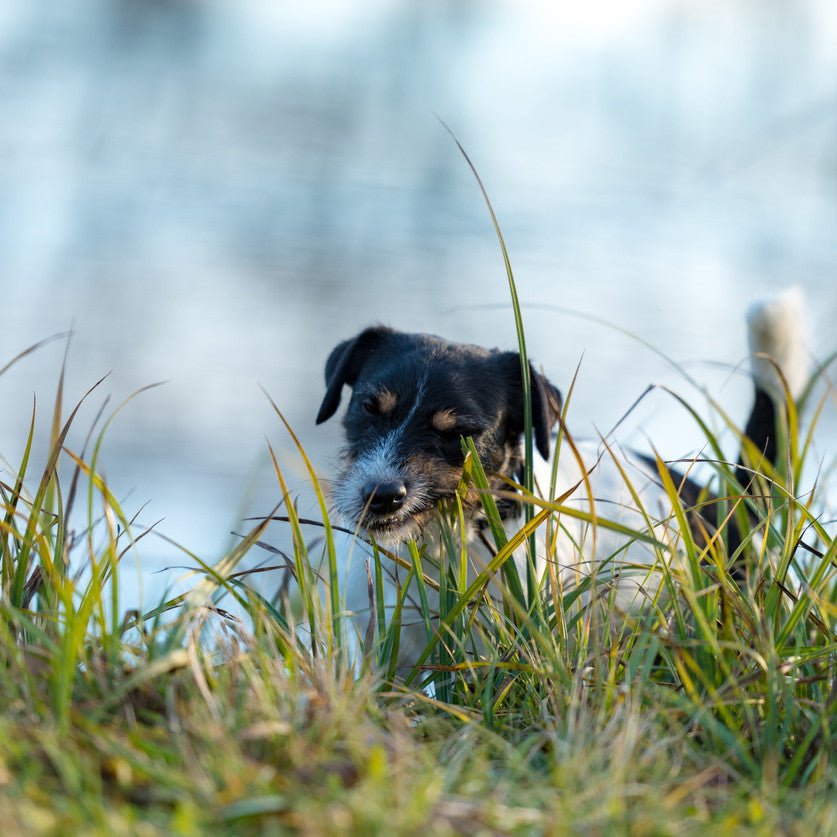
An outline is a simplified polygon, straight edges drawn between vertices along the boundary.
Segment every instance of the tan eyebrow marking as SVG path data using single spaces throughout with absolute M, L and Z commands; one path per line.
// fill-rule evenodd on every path
M 377 396 L 377 402 L 380 413 L 385 415 L 390 413 L 395 407 L 397 403 L 397 395 L 388 389 L 382 389 Z
M 452 409 L 445 409 L 435 413 L 432 417 L 432 424 L 435 429 L 440 432 L 450 431 L 457 425 L 458 417 Z

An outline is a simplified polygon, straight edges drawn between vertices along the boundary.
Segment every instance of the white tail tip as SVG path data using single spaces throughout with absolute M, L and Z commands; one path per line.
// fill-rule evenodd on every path
M 755 301 L 747 311 L 748 333 L 752 376 L 756 386 L 768 392 L 780 400 L 784 400 L 784 388 L 770 357 L 781 369 L 792 396 L 798 397 L 807 382 L 809 371 L 809 362 L 806 344 L 806 321 L 804 296 L 800 287 L 793 287 L 775 296 Z

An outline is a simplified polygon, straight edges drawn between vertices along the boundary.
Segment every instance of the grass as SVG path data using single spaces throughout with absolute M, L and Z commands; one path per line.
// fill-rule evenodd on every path
M 716 458 L 713 486 L 729 503 L 748 504 L 755 520 L 736 557 L 727 554 L 723 530 L 706 545 L 693 537 L 673 480 L 667 485 L 680 525 L 666 542 L 641 530 L 630 534 L 654 542 L 666 595 L 641 612 L 616 617 L 610 569 L 573 587 L 549 572 L 532 594 L 508 557 L 534 533 L 579 512 L 531 497 L 531 514 L 516 535 L 495 526 L 496 556 L 478 573 L 455 535 L 462 505 L 448 509 L 450 524 L 437 552 L 428 544 L 410 544 L 398 588 L 386 583 L 393 560 L 378 549 L 372 551 L 369 619 L 353 619 L 345 610 L 335 535 L 313 467 L 293 434 L 322 504 L 323 537 L 313 549 L 272 450 L 282 508 L 273 513 L 293 532 L 294 549 L 278 595 L 269 599 L 251 586 L 241 561 L 269 539 L 270 520 L 259 522 L 234 550 L 212 565 L 183 550 L 198 573 L 193 589 L 142 614 L 124 610 L 117 591 L 121 564 L 140 550 L 147 531 L 137 530 L 101 476 L 97 455 L 111 415 L 76 453 L 67 443 L 78 406 L 64 420 L 63 385 L 58 386 L 44 472 L 30 473 L 36 443 L 34 414 L 21 459 L 0 486 L 0 571 L 4 585 L 0 613 L 0 803 L 4 834 L 366 833 L 594 833 L 678 834 L 691 832 L 824 834 L 837 832 L 835 793 L 835 619 L 837 607 L 834 539 L 816 512 L 827 474 L 813 493 L 795 494 L 817 424 L 803 432 L 795 414 L 788 424 L 782 468 L 761 467 L 765 499 L 744 499 L 709 422 L 693 411 Z M 425 646 L 407 672 L 396 667 L 408 606 L 424 625 Z M 468 457 L 461 490 L 488 485 L 474 455 Z M 733 557 L 747 563 L 748 582 L 740 588 L 727 573 Z M 494 499 L 484 492 L 485 510 L 493 519 Z M 590 526 L 616 526 L 600 514 Z M 673 551 L 687 560 L 670 564 Z
M 463 529 L 461 497 L 442 513 L 442 537 L 432 544 L 411 544 L 400 557 L 369 546 L 368 598 L 364 614 L 349 613 L 338 540 L 316 472 L 278 407 L 273 405 L 309 472 L 320 506 L 320 535 L 313 539 L 271 449 L 280 505 L 216 563 L 178 547 L 196 572 L 193 588 L 142 613 L 125 609 L 118 592 L 122 563 L 142 554 L 143 538 L 156 536 L 127 515 L 101 475 L 98 450 L 115 414 L 100 415 L 78 451 L 69 444 L 80 404 L 66 410 L 61 372 L 42 472 L 32 474 L 33 451 L 40 450 L 34 411 L 20 461 L 6 466 L 0 485 L 0 663 L 0 810 L 4 834 L 397 833 L 411 834 L 504 833 L 537 834 L 836 833 L 837 581 L 833 525 L 821 518 L 830 473 L 823 470 L 813 491 L 801 480 L 819 421 L 836 396 L 827 385 L 805 430 L 793 409 L 783 433 L 781 465 L 773 469 L 748 450 L 759 491 L 744 495 L 713 426 L 740 438 L 740 431 L 716 403 L 707 417 L 677 397 L 701 429 L 726 522 L 713 537 L 692 530 L 676 483 L 660 459 L 657 464 L 675 513 L 661 522 L 658 509 L 644 509 L 646 527 L 622 533 L 655 549 L 659 594 L 641 610 L 620 614 L 615 594 L 620 555 L 591 577 L 569 582 L 554 571 L 521 578 L 511 554 L 544 533 L 548 542 L 568 516 L 582 517 L 592 532 L 620 527 L 598 508 L 583 512 L 533 494 L 531 469 L 519 490 L 528 510 L 518 533 L 505 532 L 474 448 L 467 439 L 461 493 L 480 489 L 495 549 L 489 565 L 475 568 L 457 532 Z M 266 548 L 277 524 L 291 530 L 293 554 L 277 555 L 282 582 L 272 598 L 259 592 L 242 561 Z M 420 645 L 406 670 L 400 663 L 410 621 L 418 622 Z M 731 555 L 727 534 L 735 518 L 748 533 Z M 743 586 L 729 576 L 733 561 L 748 567 Z M 562 456 L 574 456 L 574 440 L 562 430 Z M 492 210 L 514 297 L 514 278 Z M 521 314 L 513 305 L 523 351 Z

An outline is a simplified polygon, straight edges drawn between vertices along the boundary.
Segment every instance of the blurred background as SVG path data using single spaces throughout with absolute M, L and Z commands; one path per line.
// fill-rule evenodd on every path
M 269 438 L 301 496 L 301 511 L 313 508 L 302 469 L 259 386 L 263 385 L 288 417 L 323 476 L 332 473 L 340 440 L 337 420 L 315 428 L 325 358 L 334 344 L 373 321 L 501 348 L 516 345 L 504 267 L 490 221 L 472 174 L 435 115 L 448 122 L 473 159 L 491 195 L 506 237 L 523 305 L 530 355 L 562 390 L 581 363 L 571 414 L 576 435 L 607 432 L 651 382 L 669 384 L 701 407 L 703 397 L 637 336 L 686 368 L 741 423 L 749 407 L 744 314 L 752 298 L 799 283 L 811 304 L 811 350 L 822 358 L 837 346 L 837 6 L 830 0 L 589 0 L 512 1 L 326 0 L 302 5 L 263 0 L 3 0 L 0 17 L 0 367 L 29 344 L 73 327 L 65 392 L 69 407 L 103 374 L 111 373 L 80 413 L 69 443 L 77 451 L 106 394 L 112 407 L 147 383 L 168 381 L 130 403 L 109 428 L 102 453 L 105 475 L 128 511 L 149 522 L 209 560 L 223 551 L 246 514 L 267 514 L 279 497 L 266 446 Z M 0 456 L 17 466 L 36 394 L 42 462 L 64 344 L 44 346 L 0 378 Z M 643 445 L 646 435 L 671 459 L 696 451 L 701 433 L 672 398 L 657 390 L 644 401 L 617 433 L 621 441 Z M 148 538 L 140 550 L 148 570 L 184 561 L 164 540 Z M 820 456 L 837 440 L 833 407 L 820 430 Z

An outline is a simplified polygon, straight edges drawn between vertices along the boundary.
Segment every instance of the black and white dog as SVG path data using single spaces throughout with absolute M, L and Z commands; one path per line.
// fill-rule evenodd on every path
M 351 398 L 343 422 L 346 440 L 343 469 L 334 482 L 333 500 L 346 526 L 366 531 L 381 545 L 395 549 L 401 542 L 429 534 L 438 508 L 454 496 L 463 474 L 462 437 L 471 437 L 492 487 L 505 492 L 498 508 L 512 530 L 519 529 L 520 504 L 509 499 L 509 480 L 519 481 L 523 459 L 524 406 L 519 354 L 460 344 L 429 335 L 404 333 L 374 326 L 339 344 L 330 354 L 325 368 L 326 390 L 316 423 L 332 418 L 339 406 L 343 387 L 351 387 Z M 566 504 L 634 530 L 648 532 L 651 517 L 653 538 L 676 547 L 677 528 L 671 521 L 671 505 L 653 462 L 637 453 L 606 449 L 598 442 L 562 446 L 552 493 Z M 804 343 L 803 304 L 800 292 L 794 289 L 772 300 L 757 302 L 748 313 L 751 366 L 756 395 L 746 431 L 757 449 L 775 462 L 777 411 L 783 409 L 786 391 L 797 397 L 806 381 L 808 364 Z M 644 540 L 627 537 L 614 527 L 599 528 L 571 515 L 539 550 L 539 573 L 550 559 L 567 579 L 591 572 L 604 561 L 639 568 L 653 566 L 659 554 Z M 561 393 L 543 376 L 530 367 L 533 439 L 540 457 L 535 464 L 535 477 L 542 497 L 549 490 L 552 474 L 551 443 L 561 407 Z M 625 574 L 619 581 L 620 602 L 628 607 L 648 581 Z M 465 507 L 472 534 L 478 530 L 482 511 L 477 492 L 466 494 Z M 696 494 L 700 487 L 683 480 Z
M 326 366 L 327 392 L 317 418 L 318 424 L 335 414 L 344 384 L 353 387 L 352 399 L 343 422 L 348 443 L 345 452 L 346 467 L 334 486 L 334 498 L 341 516 L 352 525 L 361 524 L 381 545 L 392 547 L 419 535 L 434 515 L 441 501 L 452 499 L 462 476 L 463 455 L 461 437 L 472 437 L 486 472 L 494 477 L 496 488 L 504 487 L 498 477 L 518 479 L 522 463 L 523 395 L 519 354 L 449 342 L 431 335 L 402 333 L 376 326 L 335 347 Z M 544 460 L 549 459 L 551 431 L 560 411 L 561 395 L 546 379 L 531 369 L 533 429 L 537 448 Z M 479 505 L 475 495 L 467 511 L 477 513 Z

